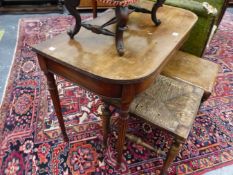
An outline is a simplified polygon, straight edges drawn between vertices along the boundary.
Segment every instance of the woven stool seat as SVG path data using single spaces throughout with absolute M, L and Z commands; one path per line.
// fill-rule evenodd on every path
M 107 4 L 113 6 L 123 6 L 124 7 L 137 2 L 138 1 L 140 0 L 96 0 L 99 2 Z
M 201 100 L 204 91 L 197 87 L 163 76 L 159 76 L 159 77 L 153 85 L 143 93 L 137 96 L 132 103 L 130 107 L 130 112 L 161 128 L 171 132 L 182 139 L 187 139 L 189 133 L 198 110 Z

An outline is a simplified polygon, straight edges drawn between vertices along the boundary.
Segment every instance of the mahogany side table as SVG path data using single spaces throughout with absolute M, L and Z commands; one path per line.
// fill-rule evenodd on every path
M 101 96 L 104 99 L 116 99 L 120 100 L 120 116 L 118 129 L 117 152 L 117 160 L 119 164 L 122 158 L 123 148 L 127 126 L 128 113 L 130 104 L 136 95 L 148 88 L 154 81 L 166 63 L 179 48 L 185 40 L 189 32 L 197 20 L 197 16 L 189 11 L 173 7 L 165 6 L 158 14 L 163 23 L 158 27 L 154 27 L 153 23 L 150 19 L 150 15 L 141 15 L 137 13 L 132 14 L 128 22 L 129 28 L 125 33 L 125 41 L 127 50 L 124 56 L 120 57 L 115 53 L 114 44 L 114 39 L 110 37 L 102 37 L 86 30 L 81 29 L 79 34 L 72 41 L 66 33 L 61 34 L 53 38 L 32 47 L 37 54 L 39 63 L 42 70 L 46 75 L 48 82 L 48 87 L 65 141 L 68 141 L 60 105 L 59 96 L 55 80 L 53 74 L 59 75 L 72 82 L 76 83 L 82 87 Z M 110 11 L 107 15 L 103 15 L 95 19 L 91 22 L 93 25 L 110 19 L 114 16 L 114 11 Z M 104 143 L 106 143 L 107 131 L 106 127 L 104 129 Z M 151 2 L 146 2 L 143 4 L 146 8 L 151 6 Z M 103 119 L 103 127 L 107 124 L 108 120 Z M 109 30 L 114 30 L 114 26 L 109 26 Z

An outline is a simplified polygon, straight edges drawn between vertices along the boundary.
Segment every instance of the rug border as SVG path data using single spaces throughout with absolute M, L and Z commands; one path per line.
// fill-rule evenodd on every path
M 225 167 L 232 165 L 233 165 L 233 160 L 230 160 L 232 161 L 222 163 L 222 164 L 217 165 L 212 167 L 206 168 L 202 170 L 201 170 L 194 175 L 204 175 L 205 173 L 212 172 L 215 170 Z

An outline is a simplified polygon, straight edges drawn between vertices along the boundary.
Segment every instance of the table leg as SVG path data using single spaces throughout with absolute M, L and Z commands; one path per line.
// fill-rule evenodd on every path
M 74 30 L 68 31 L 68 36 L 69 34 L 70 38 L 73 38 L 79 31 L 81 27 L 81 17 L 77 9 L 75 8 L 78 7 L 80 4 L 80 0 L 65 0 L 64 2 L 67 9 L 72 16 L 74 16 L 75 20 L 75 25 L 73 29 Z
M 37 54 L 39 64 L 41 69 L 44 73 L 47 78 L 48 89 L 50 93 L 52 101 L 54 106 L 55 112 L 57 116 L 59 123 L 63 136 L 65 142 L 68 142 L 69 140 L 67 135 L 63 118 L 60 103 L 59 96 L 56 84 L 54 77 L 54 75 L 48 71 L 47 65 L 45 60 L 44 57 L 39 54 Z
M 107 145 L 108 134 L 110 133 L 110 124 L 111 112 L 109 108 L 109 105 L 108 104 L 104 104 L 101 110 L 102 110 L 102 117 L 103 133 L 103 143 L 105 148 Z
M 69 140 L 67 135 L 65 126 L 62 114 L 60 103 L 59 96 L 56 84 L 54 77 L 54 75 L 53 74 L 49 72 L 45 72 L 45 74 L 47 78 L 48 83 L 48 87 L 51 97 L 54 106 L 55 112 L 57 116 L 59 123 L 63 136 L 65 142 L 68 142 Z
M 124 143 L 125 143 L 125 138 L 128 125 L 129 109 L 130 103 L 131 103 L 133 99 L 135 94 L 134 87 L 131 85 L 124 85 L 123 87 L 121 101 L 120 112 L 120 116 L 118 126 L 118 132 L 117 149 L 117 160 L 119 168 L 122 160 Z
M 121 109 L 119 122 L 118 129 L 118 133 L 117 150 L 117 159 L 118 165 L 120 165 L 122 160 L 123 153 L 123 149 L 125 141 L 125 137 L 128 125 L 128 111 L 127 109 L 125 110 Z M 124 108 L 128 108 L 127 106 L 124 106 Z
M 129 13 L 128 7 L 124 7 L 118 6 L 116 8 L 116 16 L 118 20 L 116 28 L 116 35 L 115 40 L 116 44 L 116 48 L 119 55 L 122 56 L 124 55 L 124 48 L 123 37 L 123 33 L 127 28 L 127 24 Z

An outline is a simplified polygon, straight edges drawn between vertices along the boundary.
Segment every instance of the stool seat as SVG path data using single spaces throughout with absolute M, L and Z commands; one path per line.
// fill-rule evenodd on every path
M 206 99 L 210 96 L 215 83 L 216 78 L 218 73 L 219 66 L 217 64 L 207 60 L 205 60 L 196 56 L 180 51 L 174 54 L 174 55 L 165 66 L 162 71 L 161 74 L 171 78 L 180 80 L 190 84 L 198 87 L 204 90 L 204 99 Z
M 140 94 L 135 98 L 131 104 L 130 109 L 130 113 L 140 117 L 159 127 L 168 131 L 181 138 L 186 140 L 190 131 L 192 127 L 193 122 L 196 116 L 204 91 L 199 88 L 180 81 L 174 80 L 170 78 L 160 75 L 152 86 L 144 92 Z
M 99 2 L 107 4 L 113 6 L 123 6 L 124 7 L 137 2 L 138 1 L 140 0 L 96 0 Z

